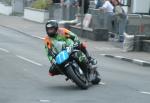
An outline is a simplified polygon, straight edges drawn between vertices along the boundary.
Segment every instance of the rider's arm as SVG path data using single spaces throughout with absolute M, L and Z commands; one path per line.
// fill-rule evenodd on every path
M 50 54 L 50 50 L 45 44 L 45 50 L 47 55 L 50 62 L 52 62 L 53 58 Z
M 70 31 L 67 33 L 69 34 L 71 39 L 76 42 L 80 40 L 79 39 L 78 36 L 74 33 Z
M 52 51 L 52 43 L 49 39 L 48 37 L 49 36 L 45 37 L 44 41 L 45 45 L 45 50 L 47 55 L 50 62 L 52 62 L 53 58 Z
M 59 32 L 64 35 L 68 38 L 72 39 L 74 42 L 78 42 L 79 40 L 78 36 L 74 33 L 65 28 L 60 28 L 60 31 L 64 31 L 62 32 L 63 33 Z

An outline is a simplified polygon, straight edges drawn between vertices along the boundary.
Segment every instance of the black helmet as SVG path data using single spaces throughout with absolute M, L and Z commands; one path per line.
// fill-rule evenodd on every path
M 58 24 L 56 20 L 49 20 L 46 24 L 46 29 L 47 35 L 51 37 L 55 36 L 58 29 Z M 51 32 L 47 31 L 50 29 L 55 29 Z

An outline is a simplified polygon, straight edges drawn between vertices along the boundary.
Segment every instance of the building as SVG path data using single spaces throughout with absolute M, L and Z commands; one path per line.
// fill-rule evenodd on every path
M 150 0 L 120 0 L 121 3 L 125 5 L 126 6 L 124 6 L 128 13 L 135 13 L 146 14 L 150 14 Z

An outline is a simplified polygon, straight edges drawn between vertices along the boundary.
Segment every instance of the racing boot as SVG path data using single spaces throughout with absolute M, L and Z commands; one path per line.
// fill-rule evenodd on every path
M 89 76 L 89 79 L 92 84 L 97 84 L 101 81 L 99 72 L 97 71 L 97 67 L 93 65 L 91 65 Z

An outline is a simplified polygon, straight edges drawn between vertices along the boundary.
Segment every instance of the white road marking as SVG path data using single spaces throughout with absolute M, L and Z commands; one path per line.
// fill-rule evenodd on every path
M 31 36 L 39 39 L 44 40 L 44 38 L 37 36 L 33 36 L 33 35 Z
M 40 66 L 41 66 L 43 65 L 32 60 L 26 58 L 22 56 L 16 55 L 18 57 L 23 60 L 27 61 L 33 64 Z
M 104 56 L 107 54 L 100 54 L 98 55 Z
M 101 85 L 105 85 L 107 83 L 102 82 L 98 83 Z
M 117 58 L 125 58 L 122 56 L 114 56 Z
M 44 103 L 48 103 L 49 102 L 50 103 L 50 100 L 40 100 L 40 102 Z
M 133 59 L 133 61 L 138 62 L 145 62 L 145 61 L 137 59 Z
M 140 93 L 150 95 L 150 92 L 141 91 Z
M 5 49 L 1 48 L 0 49 L 0 50 L 5 52 L 8 53 L 9 53 L 9 51 Z
M 150 62 L 145 61 L 137 59 L 133 59 L 133 62 L 143 64 L 143 63 L 147 63 L 150 64 Z

